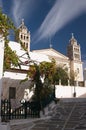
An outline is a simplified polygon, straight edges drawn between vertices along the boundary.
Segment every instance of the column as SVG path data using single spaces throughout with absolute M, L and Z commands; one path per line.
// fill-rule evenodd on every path
M 68 86 L 70 86 L 70 80 L 68 78 Z
M 61 85 L 61 79 L 59 79 L 59 85 Z

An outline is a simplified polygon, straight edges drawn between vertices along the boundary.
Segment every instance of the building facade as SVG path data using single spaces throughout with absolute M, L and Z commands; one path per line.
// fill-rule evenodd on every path
M 18 29 L 19 30 L 19 34 L 18 35 L 22 43 L 28 52 L 29 54 L 30 59 L 39 62 L 46 61 L 50 62 L 52 58 L 54 58 L 56 62 L 57 66 L 60 66 L 65 69 L 66 67 L 69 75 L 69 77 L 71 72 L 74 72 L 75 76 L 75 81 L 82 82 L 83 80 L 83 64 L 81 60 L 81 51 L 80 46 L 77 42 L 77 41 L 72 33 L 72 35 L 71 39 L 69 41 L 67 48 L 67 56 L 66 56 L 61 53 L 57 51 L 51 47 L 47 49 L 36 50 L 30 51 L 30 33 L 25 25 L 23 19 L 22 22 Z M 13 89 L 11 88 L 16 88 L 15 93 L 17 94 L 13 96 L 18 98 L 18 96 L 21 90 L 21 85 L 22 87 L 22 91 L 23 92 L 25 91 L 23 90 L 28 88 L 28 83 L 19 84 L 19 80 L 20 81 L 26 77 L 26 72 L 28 68 L 29 64 L 28 63 L 29 60 L 25 50 L 23 50 L 21 45 L 18 40 L 16 43 L 15 41 L 11 41 L 10 40 L 9 45 L 13 51 L 15 51 L 18 56 L 19 57 L 22 64 L 21 66 L 21 70 L 19 70 L 19 68 L 4 73 L 3 88 L 3 97 L 6 98 L 10 97 L 10 93 L 8 93 Z M 22 95 L 21 97 L 20 95 L 21 99 L 23 95 L 24 97 L 24 95 L 22 92 Z M 16 82 L 16 86 L 15 84 Z M 7 84 L 7 88 L 6 86 Z M 11 90 L 9 90 L 10 88 Z
M 72 72 L 74 73 L 75 81 L 81 82 L 82 80 L 83 82 L 83 62 L 81 60 L 81 51 L 79 43 L 78 45 L 76 38 L 75 40 L 73 33 L 72 36 L 70 40 L 69 39 L 69 43 L 67 47 L 67 56 L 64 55 L 52 48 L 39 50 L 35 50 L 32 52 L 36 52 L 40 54 L 44 54 L 48 56 L 50 60 L 51 59 L 54 58 L 57 64 L 57 66 L 61 66 L 63 68 L 67 68 L 68 70 L 69 76 Z

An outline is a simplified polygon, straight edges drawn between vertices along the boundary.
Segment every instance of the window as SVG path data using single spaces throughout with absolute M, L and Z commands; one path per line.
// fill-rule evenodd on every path
M 26 43 L 26 48 L 28 48 L 28 43 Z
M 16 88 L 14 87 L 10 87 L 9 90 L 9 99 L 15 99 L 16 97 Z
M 25 41 L 25 37 L 24 35 L 24 39 Z
M 22 36 L 21 34 L 21 38 L 22 40 Z
M 23 44 L 25 48 L 25 41 Z
M 79 52 L 79 48 L 74 48 L 74 51 Z
M 79 57 L 80 59 L 79 54 L 74 54 L 75 58 L 79 59 Z

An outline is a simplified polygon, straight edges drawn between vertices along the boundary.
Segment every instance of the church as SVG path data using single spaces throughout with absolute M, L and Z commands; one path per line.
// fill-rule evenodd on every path
M 67 48 L 67 56 L 64 55 L 57 51 L 51 47 L 47 49 L 35 50 L 30 51 L 30 33 L 25 25 L 23 19 L 21 23 L 22 24 L 18 27 L 19 31 L 19 35 L 18 36 L 20 40 L 21 40 L 23 45 L 27 50 L 29 54 L 30 59 L 37 62 L 47 61 L 50 62 L 52 58 L 54 58 L 56 62 L 57 66 L 61 66 L 63 69 L 67 68 L 67 71 L 70 76 L 70 72 L 74 72 L 75 74 L 75 81 L 79 82 L 83 82 L 83 64 L 81 58 L 81 54 L 80 43 L 79 45 L 73 34 L 72 35 L 70 40 L 69 41 Z M 9 45 L 13 51 L 15 51 L 18 56 L 19 57 L 22 64 L 21 66 L 21 70 L 17 68 L 5 72 L 3 78 L 3 94 L 2 94 L 4 98 L 19 98 L 21 99 L 22 97 L 20 93 L 20 90 L 22 94 L 23 93 L 26 85 L 26 90 L 28 87 L 28 82 L 30 86 L 30 81 L 27 81 L 26 83 L 20 84 L 19 82 L 26 77 L 26 72 L 28 68 L 28 57 L 25 50 L 23 50 L 21 45 L 17 39 L 15 37 L 16 41 L 11 41 L 10 40 Z M 4 87 L 7 85 L 9 87 Z M 14 95 L 13 93 L 14 91 Z
M 22 42 L 25 47 L 30 55 L 30 58 L 36 60 L 40 62 L 43 61 L 48 61 L 52 59 L 53 58 L 54 58 L 57 64 L 58 65 L 64 68 L 68 68 L 68 73 L 70 73 L 70 71 L 74 71 L 77 75 L 77 79 L 75 80 L 79 81 L 83 81 L 83 64 L 81 60 L 81 53 L 80 44 L 78 44 L 76 38 L 75 40 L 73 33 L 71 39 L 69 41 L 67 48 L 67 56 L 64 55 L 57 51 L 51 47 L 47 49 L 36 50 L 30 51 L 30 33 L 25 25 L 23 19 L 22 22 L 20 26 L 19 27 L 19 38 Z

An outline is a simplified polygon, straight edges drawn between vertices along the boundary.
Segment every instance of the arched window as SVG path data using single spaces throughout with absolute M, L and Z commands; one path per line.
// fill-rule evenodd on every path
M 28 43 L 26 43 L 26 48 L 28 48 Z
M 24 35 L 24 39 L 25 41 L 25 37 Z
M 28 37 L 27 35 L 27 39 L 28 41 Z
M 23 38 L 21 34 L 21 40 Z

